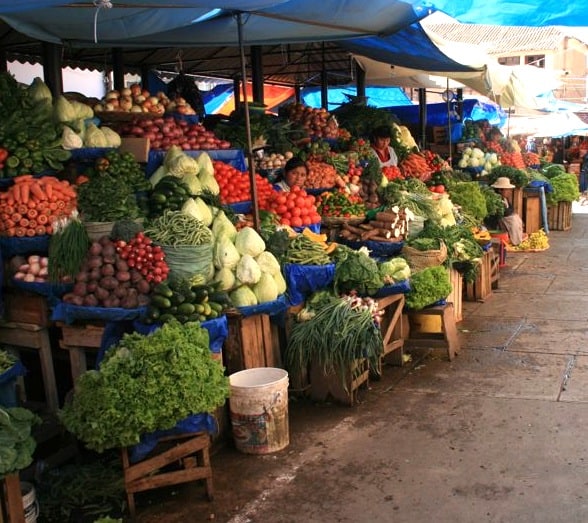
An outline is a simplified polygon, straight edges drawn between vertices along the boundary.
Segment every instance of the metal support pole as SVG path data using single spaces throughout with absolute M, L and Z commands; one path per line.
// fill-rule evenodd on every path
M 418 88 L 419 114 L 419 131 L 420 141 L 419 146 L 421 149 L 425 149 L 427 144 L 426 135 L 427 113 L 426 90 L 423 88 Z

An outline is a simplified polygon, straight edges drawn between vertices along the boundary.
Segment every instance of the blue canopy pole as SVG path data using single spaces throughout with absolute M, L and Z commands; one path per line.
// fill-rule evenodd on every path
M 247 96 L 247 85 L 246 64 L 242 31 L 242 16 L 240 11 L 237 15 L 238 35 L 238 39 L 240 54 L 242 85 L 244 104 L 245 120 L 247 140 L 247 148 L 248 168 L 250 180 L 250 188 L 252 201 L 253 223 L 255 229 L 259 232 L 260 224 L 257 190 L 255 172 L 255 162 L 253 154 L 253 148 L 251 134 L 251 127 L 249 111 L 249 106 Z

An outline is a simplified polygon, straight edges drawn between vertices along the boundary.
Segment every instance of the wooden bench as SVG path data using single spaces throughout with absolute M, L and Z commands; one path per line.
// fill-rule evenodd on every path
M 122 449 L 122 459 L 125 487 L 130 515 L 134 520 L 136 512 L 134 494 L 142 491 L 200 480 L 205 480 L 206 495 L 209 501 L 213 501 L 214 493 L 212 477 L 212 469 L 209 456 L 210 436 L 205 432 L 197 432 L 165 437 L 160 439 L 156 448 L 147 458 L 136 463 L 130 463 L 129 455 L 127 447 Z M 170 470 L 165 468 L 175 463 L 179 465 L 179 470 Z
M 104 326 L 91 324 L 83 325 L 68 325 L 60 323 L 56 324 L 61 328 L 61 338 L 59 342 L 60 349 L 68 350 L 72 377 L 74 386 L 81 374 L 88 370 L 87 357 L 88 353 L 96 357 L 101 346 L 101 342 L 104 330 Z
M 50 341 L 48 328 L 40 325 L 35 324 L 11 322 L 0 322 L 0 343 L 15 347 L 18 349 L 29 349 L 38 351 L 44 388 L 45 398 L 48 410 L 55 413 L 59 407 L 59 402 Z
M 416 349 L 428 349 L 441 348 L 446 349 L 449 361 L 452 361 L 460 349 L 460 343 L 453 311 L 453 303 L 446 303 L 448 304 L 431 307 L 417 311 L 408 311 L 407 313 L 410 329 L 409 338 L 405 342 L 405 346 Z M 441 327 L 440 332 L 425 332 L 419 327 L 418 319 L 429 316 L 438 317 L 441 323 Z
M 0 523 L 4 523 L 5 520 L 8 523 L 26 523 L 21 489 L 19 473 L 13 473 L 7 475 L 2 479 L 0 484 L 1 488 L 0 495 Z

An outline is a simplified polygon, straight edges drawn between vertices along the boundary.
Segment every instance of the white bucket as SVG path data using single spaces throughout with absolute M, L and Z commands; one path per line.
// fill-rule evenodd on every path
M 240 371 L 229 376 L 231 394 L 229 399 L 232 430 L 236 448 L 241 451 L 248 454 L 266 454 L 281 450 L 289 445 L 288 398 L 288 372 L 282 369 L 267 367 L 261 367 Z
M 36 523 L 37 519 L 39 515 L 39 506 L 36 497 L 36 492 L 34 487 L 31 483 L 22 481 L 20 484 L 21 488 L 22 499 L 24 511 L 25 523 Z

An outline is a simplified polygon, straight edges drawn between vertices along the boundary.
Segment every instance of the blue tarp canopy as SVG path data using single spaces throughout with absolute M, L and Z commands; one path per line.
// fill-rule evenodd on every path
M 507 114 L 496 104 L 483 102 L 476 99 L 467 99 L 463 101 L 463 119 L 470 119 L 475 121 L 487 119 L 491 125 L 502 126 L 506 120 Z M 427 125 L 434 126 L 446 126 L 448 122 L 448 111 L 446 103 L 433 103 L 427 105 Z M 419 106 L 408 106 L 386 107 L 388 111 L 394 113 L 402 123 L 410 125 L 415 125 L 419 124 Z M 461 121 L 457 119 L 455 114 L 451 114 L 451 122 L 457 124 Z
M 414 105 L 401 88 L 397 87 L 379 86 L 370 86 L 365 88 L 365 94 L 367 98 L 367 105 L 379 108 L 383 107 Z M 354 85 L 347 87 L 328 87 L 328 105 L 327 110 L 331 111 L 350 101 L 348 96 L 357 96 L 357 89 Z M 318 108 L 322 107 L 321 96 L 321 89 L 317 87 L 303 88 L 301 96 L 303 103 L 308 106 Z

